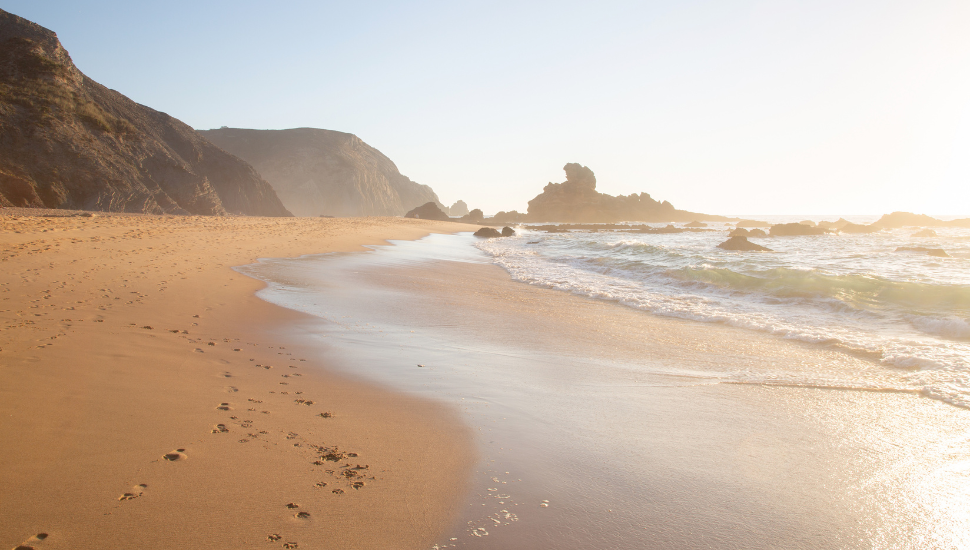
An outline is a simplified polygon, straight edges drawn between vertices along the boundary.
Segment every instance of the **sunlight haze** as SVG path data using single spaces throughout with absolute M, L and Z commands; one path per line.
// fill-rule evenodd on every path
M 161 4 L 12 0 L 2 7 L 56 31 L 78 66 L 92 79 L 200 129 L 228 127 L 267 129 L 314 127 L 353 133 L 391 158 L 410 179 L 433 187 L 444 204 L 460 199 L 488 213 L 512 209 L 522 211 L 547 182 L 563 182 L 563 164 L 576 161 L 594 170 L 600 191 L 614 195 L 645 191 L 688 211 L 728 214 L 880 214 L 898 209 L 944 215 L 970 212 L 970 3 L 959 1 L 895 2 L 880 1 L 824 2 L 745 1 L 725 2 L 486 2 L 352 3 L 172 2 Z

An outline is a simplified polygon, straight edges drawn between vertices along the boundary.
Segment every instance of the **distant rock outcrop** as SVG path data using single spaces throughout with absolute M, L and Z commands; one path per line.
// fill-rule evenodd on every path
M 482 227 L 473 234 L 477 237 L 490 238 L 501 237 L 502 235 L 499 231 L 494 228 L 490 227 Z
M 251 166 L 215 146 L 179 120 L 139 104 L 91 80 L 78 70 L 54 32 L 0 9 L 0 206 L 37 207 L 163 214 L 239 214 L 277 216 L 290 215 L 270 186 Z
M 461 217 L 459 221 L 469 223 L 480 223 L 484 222 L 484 216 L 483 212 L 479 209 L 474 209 L 464 216 Z
M 970 228 L 970 219 L 961 219 L 946 221 L 933 218 L 927 215 L 904 212 L 895 212 L 883 216 L 871 225 L 888 229 L 893 229 L 905 227 L 961 227 Z
M 689 228 L 705 228 L 709 226 L 705 223 L 697 221 L 693 221 L 684 225 L 684 227 Z
M 835 222 L 824 221 L 818 222 L 817 227 L 828 230 L 840 230 L 847 225 L 853 223 L 848 221 L 843 218 L 841 218 Z
M 812 227 L 799 223 L 789 223 L 785 224 L 778 224 L 771 226 L 769 233 L 771 237 L 784 236 L 812 236 L 826 234 L 826 230 L 816 227 Z
M 434 201 L 441 210 L 446 210 L 430 187 L 416 183 L 400 173 L 394 162 L 353 134 L 314 128 L 301 128 L 281 130 L 262 130 L 223 128 L 199 132 L 213 143 L 253 165 L 273 187 L 285 205 L 297 216 L 399 216 L 420 205 Z
M 603 194 L 596 191 L 596 178 L 589 168 L 576 163 L 569 163 L 564 166 L 566 181 L 562 183 L 548 183 L 542 192 L 528 203 L 528 220 L 535 222 L 580 222 L 607 223 L 623 221 L 667 222 L 684 222 L 703 219 L 714 221 L 724 221 L 729 219 L 721 216 L 712 216 L 677 210 L 668 202 L 658 202 L 645 193 L 617 196 Z
M 759 251 L 770 252 L 770 249 L 751 242 L 744 236 L 733 236 L 726 241 L 718 245 L 717 247 L 725 250 L 736 251 Z
M 937 237 L 938 235 L 935 230 L 929 229 L 924 229 L 914 234 L 913 233 L 912 237 L 926 238 L 933 237 Z
M 445 221 L 449 221 L 451 218 L 441 210 L 435 202 L 430 202 L 409 211 L 405 214 L 405 218 L 410 218 Z
M 737 222 L 735 227 L 740 228 L 769 228 L 773 225 L 770 223 L 761 221 L 753 220 L 746 220 L 748 219 Z
M 455 217 L 459 217 L 467 215 L 469 211 L 467 204 L 462 200 L 458 200 L 450 207 L 449 211 L 449 215 Z
M 854 234 L 868 234 L 880 231 L 883 228 L 872 225 L 864 225 L 848 222 L 840 227 L 839 231 L 843 233 Z

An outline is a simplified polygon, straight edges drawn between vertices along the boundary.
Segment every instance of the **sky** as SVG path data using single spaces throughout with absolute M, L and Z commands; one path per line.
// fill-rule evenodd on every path
M 563 182 L 565 163 L 578 162 L 595 171 L 598 191 L 615 195 L 646 192 L 681 209 L 718 214 L 879 214 L 899 210 L 940 215 L 970 214 L 970 4 L 967 0 L 787 0 L 588 2 L 467 1 L 357 2 L 214 0 L 139 2 L 107 0 L 2 0 L 0 7 L 55 31 L 81 71 L 96 81 L 199 129 L 230 127 L 266 129 L 316 127 L 353 133 L 391 158 L 403 174 L 434 189 L 445 205 L 459 199 L 486 212 L 522 210 L 547 182 Z

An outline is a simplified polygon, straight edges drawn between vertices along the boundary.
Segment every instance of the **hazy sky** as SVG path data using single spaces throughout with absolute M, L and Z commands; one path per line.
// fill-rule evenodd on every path
M 970 0 L 567 2 L 468 2 L 172 1 L 162 2 L 35 0 L 3 0 L 1 7 L 56 31 L 82 72 L 109 87 L 200 129 L 224 126 L 251 128 L 317 127 L 354 133 L 395 161 L 402 173 L 433 188 L 447 205 L 459 198 L 486 211 L 520 209 L 550 181 L 563 181 L 563 164 L 578 161 L 596 172 L 599 191 L 617 195 L 645 191 L 680 208 L 711 213 L 881 213 L 901 209 L 936 214 L 970 214 Z

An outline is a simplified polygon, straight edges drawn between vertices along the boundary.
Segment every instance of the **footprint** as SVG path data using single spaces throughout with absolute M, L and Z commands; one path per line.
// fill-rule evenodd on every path
M 144 490 L 147 488 L 147 484 L 141 484 L 134 486 L 131 492 L 127 492 L 118 498 L 119 502 L 120 501 L 132 500 L 141 496 L 144 494 Z
M 14 550 L 35 550 L 35 546 L 33 546 L 33 543 L 41 542 L 48 538 L 49 535 L 46 533 L 39 533 L 29 538 L 22 544 L 14 548 Z
M 267 536 L 267 540 L 269 541 L 273 541 L 273 542 L 281 540 L 281 535 L 277 533 L 274 533 Z
M 299 504 L 293 503 L 292 502 L 285 505 L 289 509 L 296 509 L 300 507 Z
M 233 386 L 228 386 L 227 388 L 227 392 L 230 393 L 234 393 L 239 391 L 237 387 Z
M 225 424 L 218 424 L 212 429 L 212 433 L 228 433 L 229 431 Z
M 298 543 L 296 542 L 286 542 L 282 544 L 282 547 L 286 549 L 295 549 L 299 547 Z
M 184 454 L 185 448 L 179 448 L 172 452 L 163 455 L 163 458 L 168 461 L 176 461 L 186 459 L 187 455 Z
M 309 519 L 310 517 L 310 513 L 308 512 L 303 511 L 298 513 L 294 516 L 298 519 Z
M 218 411 L 219 410 L 227 411 L 232 410 L 229 403 L 227 402 L 222 402 L 224 403 L 220 403 L 220 405 L 216 407 Z

